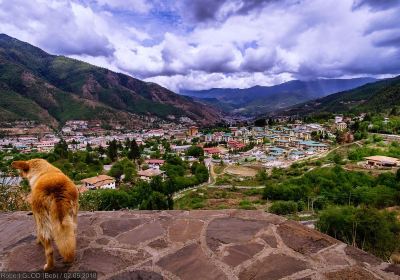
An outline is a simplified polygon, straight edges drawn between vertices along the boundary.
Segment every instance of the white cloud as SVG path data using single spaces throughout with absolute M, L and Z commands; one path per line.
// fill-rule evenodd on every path
M 0 1 L 0 31 L 43 48 L 51 53 L 68 55 L 101 66 L 151 81 L 157 82 L 174 90 L 185 89 L 199 89 L 215 87 L 247 87 L 257 85 L 268 85 L 294 78 L 347 77 L 365 75 L 388 75 L 400 72 L 400 23 L 398 16 L 400 9 L 398 5 L 378 5 L 366 0 L 359 1 L 355 4 L 348 0 L 309 0 L 305 1 L 241 0 L 207 1 L 207 6 L 201 1 L 125 0 L 69 0 L 25 0 Z

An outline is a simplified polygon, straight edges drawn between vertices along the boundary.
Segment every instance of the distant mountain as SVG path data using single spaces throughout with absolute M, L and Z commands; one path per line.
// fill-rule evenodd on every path
M 0 33 L 0 121 L 17 120 L 35 120 L 55 127 L 68 120 L 74 119 L 101 120 L 105 122 L 116 122 L 130 126 L 142 125 L 145 121 L 143 116 L 155 116 L 163 119 L 167 118 L 176 120 L 184 115 L 201 124 L 213 123 L 219 120 L 219 113 L 214 109 L 195 102 L 192 98 L 179 95 L 154 83 L 148 83 L 123 74 L 117 73 L 76 60 L 62 56 L 51 55 L 36 47 Z
M 245 89 L 215 88 L 208 90 L 195 91 L 183 90 L 181 94 L 195 98 L 203 102 L 220 108 L 221 110 L 251 115 L 256 115 L 277 110 L 310 100 L 326 96 L 333 93 L 345 90 L 352 89 L 365 84 L 376 81 L 376 79 L 370 78 L 356 78 L 354 79 L 321 79 L 309 81 L 305 81 L 295 80 L 273 86 L 257 86 Z
M 281 111 L 281 113 L 293 115 L 295 114 L 304 115 L 309 114 L 332 113 L 359 113 L 363 112 L 390 113 L 395 108 L 400 108 L 400 75 L 394 78 L 381 80 L 373 83 L 370 83 L 354 89 L 337 93 L 318 99 L 301 104 L 299 104 Z

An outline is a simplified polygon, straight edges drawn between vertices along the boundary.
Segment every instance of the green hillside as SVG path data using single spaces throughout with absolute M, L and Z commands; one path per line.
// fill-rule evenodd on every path
M 185 116 L 204 124 L 215 122 L 219 117 L 217 111 L 197 103 L 190 98 L 180 96 L 156 84 L 144 82 L 126 75 L 114 72 L 79 61 L 61 56 L 50 55 L 38 48 L 3 34 L 0 35 L 0 121 L 21 120 L 35 120 L 39 122 L 50 124 L 54 127 L 72 119 L 90 119 L 114 121 L 126 124 L 138 124 L 141 115 L 156 116 L 163 119 L 171 115 L 176 117 Z
M 280 112 L 286 114 L 294 115 L 333 113 L 355 114 L 363 112 L 372 113 L 390 113 L 395 108 L 400 107 L 400 76 L 397 77 L 367 84 L 352 90 L 336 93 L 323 98 L 318 99 L 297 105 Z

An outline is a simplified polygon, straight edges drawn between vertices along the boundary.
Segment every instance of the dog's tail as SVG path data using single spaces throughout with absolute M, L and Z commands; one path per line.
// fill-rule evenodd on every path
M 69 215 L 64 217 L 63 223 L 56 223 L 53 228 L 54 232 L 53 233 L 54 240 L 62 257 L 63 257 L 64 261 L 70 263 L 74 261 L 75 255 L 76 246 L 75 227 L 72 219 Z
M 63 210 L 64 215 L 60 215 L 60 212 L 53 220 L 53 237 L 59 251 L 65 262 L 73 262 L 75 257 L 76 245 L 76 238 L 75 234 L 76 228 L 76 214 L 75 207 L 66 207 L 66 205 L 61 206 L 59 205 L 63 203 L 58 202 L 57 205 L 53 205 L 60 210 L 60 206 Z

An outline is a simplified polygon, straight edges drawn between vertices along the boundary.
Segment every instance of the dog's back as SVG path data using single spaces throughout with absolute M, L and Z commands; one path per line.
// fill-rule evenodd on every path
M 59 250 L 65 261 L 70 262 L 74 259 L 76 243 L 75 233 L 76 225 L 76 219 L 78 208 L 78 193 L 76 187 L 71 180 L 62 173 L 55 170 L 47 171 L 38 178 L 32 194 L 32 209 L 39 224 L 42 225 L 42 234 L 46 237 L 53 238 Z
M 78 206 L 78 192 L 76 187 L 72 181 L 58 169 L 43 159 L 34 159 L 27 161 L 19 161 L 12 163 L 13 167 L 18 168 L 22 176 L 28 179 L 32 190 L 31 200 L 32 210 L 36 221 L 37 227 L 38 240 L 45 248 L 47 260 L 45 270 L 49 269 L 53 266 L 52 259 L 53 252 L 52 252 L 50 240 L 54 240 L 65 262 L 72 262 L 75 256 L 76 240 L 75 233 L 76 229 Z

